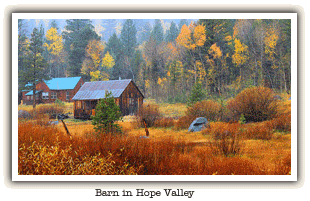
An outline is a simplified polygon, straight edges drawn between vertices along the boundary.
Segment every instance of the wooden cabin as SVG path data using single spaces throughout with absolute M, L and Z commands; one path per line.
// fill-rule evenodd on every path
M 90 115 L 95 115 L 95 108 L 99 100 L 105 98 L 106 91 L 111 92 L 116 104 L 120 107 L 120 110 L 123 116 L 135 114 L 136 111 L 140 108 L 143 103 L 144 96 L 134 82 L 130 79 L 125 79 L 123 80 L 96 81 L 94 82 L 85 82 L 84 84 L 76 94 L 73 98 L 74 102 L 74 118 L 83 119 L 90 119 Z
M 73 102 L 72 98 L 84 83 L 82 77 L 64 77 L 62 78 L 53 78 L 49 80 L 45 80 L 40 82 L 36 85 L 36 102 L 37 104 L 44 103 L 54 103 L 56 99 L 58 99 L 64 102 Z M 33 101 L 33 91 L 31 90 L 23 90 L 22 93 L 22 98 L 23 102 L 27 105 L 32 105 Z M 31 84 L 27 84 L 26 87 L 31 88 Z

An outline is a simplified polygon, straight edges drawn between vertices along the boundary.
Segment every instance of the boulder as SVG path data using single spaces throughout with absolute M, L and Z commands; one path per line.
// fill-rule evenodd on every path
M 54 125 L 56 125 L 60 122 L 58 121 L 49 121 L 49 124 Z
M 30 118 L 31 117 L 30 113 L 24 110 L 19 110 L 18 113 L 18 118 Z
M 208 123 L 209 123 L 207 119 L 203 117 L 199 117 L 197 118 L 193 121 L 188 129 L 188 132 L 195 132 L 200 131 L 207 127 Z

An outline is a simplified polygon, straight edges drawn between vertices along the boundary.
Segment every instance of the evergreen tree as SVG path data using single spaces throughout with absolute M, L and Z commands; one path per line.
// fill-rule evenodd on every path
M 187 25 L 189 25 L 189 21 L 186 19 L 181 19 L 178 25 L 178 30 L 180 31 L 182 29 L 183 25 L 189 26 Z
M 164 37 L 164 31 L 160 20 L 158 19 L 155 20 L 155 25 L 152 31 L 151 36 L 156 42 L 157 45 L 161 43 L 162 41 L 163 43 Z
M 175 23 L 172 21 L 170 27 L 168 31 L 167 29 L 167 35 L 166 40 L 167 42 L 171 42 L 175 40 L 178 36 L 179 32 L 177 27 Z
M 98 103 L 95 110 L 95 116 L 92 116 L 92 124 L 94 125 L 94 129 L 101 134 L 114 134 L 115 132 L 119 132 L 121 131 L 119 125 L 115 123 L 116 121 L 121 120 L 121 114 L 119 106 L 115 103 L 114 99 L 111 92 L 106 91 L 105 98 L 106 99 L 101 99 Z
M 81 74 L 82 63 L 83 63 L 85 56 L 85 49 L 87 45 L 89 40 L 95 39 L 96 40 L 100 40 L 100 38 L 94 30 L 93 31 L 94 28 L 90 20 L 74 19 L 76 20 L 67 20 L 66 30 L 63 33 L 63 37 L 65 41 L 65 46 L 64 46 L 68 53 L 68 69 L 67 69 L 69 76 L 80 76 Z
M 36 106 L 36 85 L 43 79 L 49 79 L 46 77 L 45 70 L 46 62 L 43 57 L 42 54 L 43 50 L 42 43 L 43 45 L 42 36 L 40 32 L 37 28 L 34 28 L 33 33 L 32 32 L 28 50 L 25 56 L 24 69 L 20 72 L 21 78 L 21 83 L 24 87 L 27 83 L 27 85 L 26 89 L 32 90 L 33 94 L 33 108 L 37 107 Z
M 188 101 L 188 105 L 190 106 L 196 103 L 197 102 L 201 101 L 206 98 L 206 92 L 203 90 L 202 85 L 200 82 L 196 82 L 192 88 L 192 90 L 189 97 Z
M 20 72 L 24 70 L 24 68 L 25 64 L 24 64 L 26 52 L 27 52 L 27 47 L 28 45 L 26 33 L 27 33 L 27 29 L 25 21 L 23 19 L 19 19 L 18 22 L 18 72 L 19 70 L 18 77 L 18 99 L 18 103 L 20 103 L 22 96 L 21 90 L 23 87 L 24 86 L 22 82 L 21 81 L 22 77 Z
M 121 31 L 120 39 L 122 43 L 123 47 L 123 52 L 124 56 L 131 58 L 134 52 L 134 50 L 137 44 L 136 33 L 136 28 L 134 24 L 132 19 L 127 19 L 125 22 L 123 27 Z
M 23 70 L 24 66 L 24 59 L 28 44 L 27 43 L 27 39 L 26 34 L 27 32 L 26 25 L 23 19 L 19 19 L 18 22 L 18 69 L 19 71 Z M 19 79 L 20 81 L 20 78 Z
M 59 28 L 56 20 L 52 20 L 50 24 L 50 28 L 56 28 L 58 32 L 59 30 Z
M 139 43 L 142 43 L 144 41 L 148 41 L 151 35 L 152 28 L 149 22 L 146 22 L 143 27 L 141 37 L 141 42 Z
M 117 36 L 115 32 L 109 39 L 106 47 L 104 53 L 105 55 L 108 51 L 110 53 L 115 60 L 115 64 L 112 69 L 112 74 L 110 75 L 110 79 L 113 80 L 117 79 L 122 76 L 122 69 L 123 63 L 122 58 L 123 52 L 122 45 L 120 40 Z
M 116 34 L 116 28 L 117 30 L 118 23 L 116 19 L 106 19 L 102 21 L 102 26 L 105 28 L 103 32 L 104 32 L 104 38 L 103 38 L 106 42 L 115 32 Z

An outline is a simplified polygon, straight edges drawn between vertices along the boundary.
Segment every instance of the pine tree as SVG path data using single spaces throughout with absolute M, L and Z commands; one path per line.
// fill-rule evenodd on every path
M 27 88 L 25 89 L 29 89 L 32 90 L 33 94 L 33 108 L 37 107 L 36 106 L 36 85 L 43 79 L 48 79 L 48 78 L 45 73 L 45 69 L 46 63 L 42 55 L 43 49 L 42 45 L 43 43 L 42 39 L 42 35 L 38 29 L 34 27 L 32 35 L 31 33 L 31 37 L 30 42 L 26 56 L 25 54 L 24 69 L 20 71 L 21 78 L 21 82 L 24 87 L 27 83 Z
M 162 41 L 163 43 L 164 37 L 164 31 L 160 20 L 158 19 L 155 20 L 155 25 L 152 31 L 151 36 L 156 42 L 157 45 L 161 43 Z
M 121 120 L 121 114 L 119 106 L 115 103 L 114 99 L 111 92 L 106 91 L 105 98 L 106 99 L 101 99 L 98 103 L 95 110 L 95 116 L 92 116 L 92 124 L 94 125 L 94 129 L 101 134 L 114 134 L 115 132 L 119 132 L 121 131 L 119 125 L 114 122 Z
M 94 30 L 93 31 L 94 28 L 90 20 L 83 19 L 76 19 L 74 20 L 67 20 L 66 30 L 63 33 L 63 38 L 65 41 L 64 46 L 68 53 L 68 67 L 67 71 L 69 76 L 77 76 L 81 75 L 81 71 L 83 60 L 84 62 L 85 54 L 85 49 L 87 45 L 89 40 L 95 39 L 96 40 L 100 40 L 100 38 Z
M 172 21 L 170 26 L 169 30 L 166 31 L 168 32 L 167 35 L 166 41 L 169 42 L 175 41 L 175 40 L 177 37 L 179 33 L 179 31 L 175 23 Z
M 107 45 L 104 52 L 105 55 L 108 51 L 115 60 L 115 64 L 112 69 L 112 74 L 110 75 L 110 79 L 114 80 L 117 79 L 122 76 L 122 69 L 123 63 L 122 58 L 123 60 L 122 54 L 123 56 L 123 50 L 122 45 L 120 40 L 117 36 L 115 32 L 109 39 Z
M 134 52 L 134 50 L 137 44 L 136 33 L 137 31 L 132 19 L 127 19 L 125 22 L 121 32 L 120 39 L 122 43 L 124 56 L 130 57 L 131 58 Z
M 142 29 L 141 38 L 141 42 L 139 43 L 142 43 L 144 41 L 148 41 L 151 35 L 152 28 L 149 22 L 146 22 L 143 27 Z
M 115 19 L 106 19 L 101 21 L 103 22 L 101 23 L 104 28 L 105 28 L 103 32 L 104 32 L 104 38 L 103 38 L 106 42 L 115 32 L 116 34 L 116 30 L 118 25 L 118 21 Z
M 188 105 L 190 106 L 196 103 L 197 102 L 201 101 L 206 98 L 206 93 L 202 88 L 202 84 L 200 82 L 196 82 L 192 88 L 192 90 L 188 100 Z
M 188 26 L 189 25 L 189 21 L 186 19 L 181 19 L 178 25 L 179 32 L 182 28 L 183 26 L 184 25 Z

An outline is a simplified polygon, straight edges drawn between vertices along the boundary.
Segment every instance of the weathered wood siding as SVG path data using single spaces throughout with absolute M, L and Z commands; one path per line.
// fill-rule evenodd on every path
M 127 115 L 131 115 L 135 114 L 138 109 L 140 108 L 143 103 L 143 96 L 133 82 L 131 81 L 125 89 L 119 98 L 117 97 L 114 99 L 116 104 L 120 107 L 120 110 L 123 116 Z M 74 117 L 77 118 L 85 119 L 89 119 L 91 115 L 94 115 L 94 110 L 99 100 L 75 100 L 74 103 Z
M 119 101 L 120 103 L 119 102 L 120 109 L 123 115 L 131 115 L 136 113 L 136 112 L 141 106 L 143 102 L 143 97 L 141 93 L 140 93 L 138 89 L 133 83 L 134 82 L 130 82 L 129 84 L 122 94 Z

